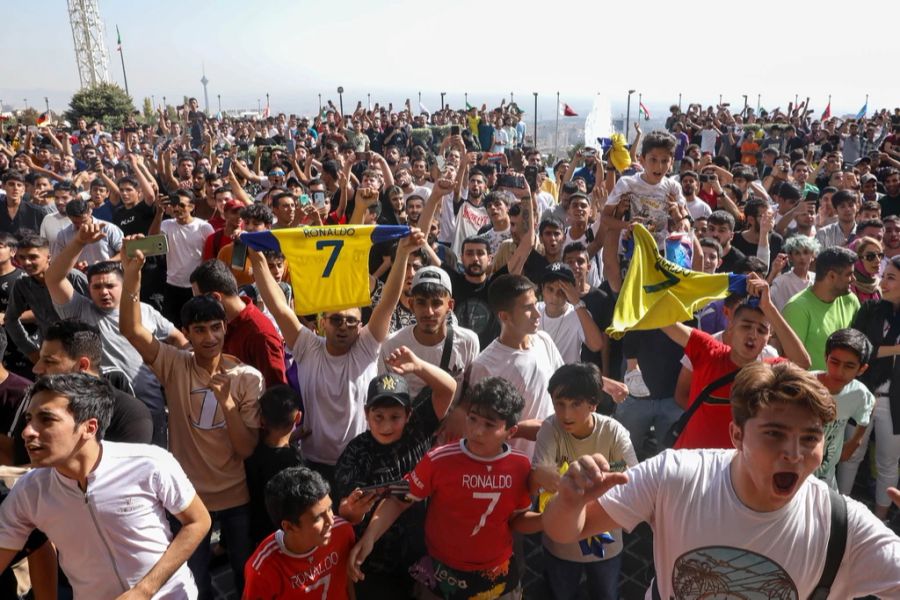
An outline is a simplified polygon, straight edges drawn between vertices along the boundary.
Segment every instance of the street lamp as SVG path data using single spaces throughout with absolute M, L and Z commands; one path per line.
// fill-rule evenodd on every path
M 220 114 L 222 110 L 221 101 L 221 94 L 217 94 L 218 106 L 218 111 Z
M 258 99 L 258 115 L 261 115 L 261 99 Z
M 342 95 L 344 91 L 344 89 L 341 85 L 337 88 L 337 92 L 339 95 L 339 100 L 340 116 L 343 117 L 343 112 Z
M 442 92 L 440 93 L 441 99 L 441 105 L 440 110 L 443 111 L 445 107 L 444 100 L 444 99 L 446 92 Z
M 629 89 L 628 92 L 626 113 L 625 132 L 625 139 L 627 144 L 630 129 L 630 102 L 632 94 L 637 90 Z
M 319 92 L 318 97 L 319 115 L 321 115 L 322 109 L 322 103 L 321 92 L 320 94 Z

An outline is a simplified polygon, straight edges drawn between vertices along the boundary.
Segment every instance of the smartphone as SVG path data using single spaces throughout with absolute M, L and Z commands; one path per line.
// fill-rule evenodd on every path
M 357 152 L 355 153 L 356 157 L 359 162 L 368 162 L 370 159 L 370 152 L 368 151 L 360 151 L 362 152 Z
M 233 247 L 231 263 L 231 268 L 238 270 L 243 270 L 245 267 L 248 251 L 246 244 L 236 239 L 233 243 Z
M 230 156 L 223 159 L 222 170 L 222 176 L 227 177 L 231 169 L 232 162 L 232 158 Z
M 712 181 L 712 177 L 710 175 L 706 174 L 699 174 L 699 179 L 701 183 L 707 183 L 711 181 Z
M 168 248 L 167 239 L 164 234 L 160 234 L 124 241 L 126 254 L 130 259 L 135 256 L 136 251 L 141 251 L 145 257 L 163 255 L 167 254 Z
M 534 166 L 527 166 L 524 171 L 525 175 L 525 179 L 532 190 L 535 190 L 537 187 L 537 181 L 538 167 Z
M 313 205 L 318 209 L 324 208 L 326 204 L 326 193 L 322 191 L 315 191 L 312 193 Z
M 450 130 L 450 134 L 453 135 L 460 135 L 460 126 L 458 125 L 451 125 Z
M 394 496 L 400 498 L 404 498 L 409 494 L 410 490 L 409 481 L 401 480 L 392 481 L 370 486 L 360 487 L 361 492 L 374 492 L 377 497 L 381 497 Z
M 497 182 L 497 187 L 513 188 L 517 188 L 518 178 L 516 175 L 503 174 L 498 177 Z
M 286 151 L 292 158 L 295 154 L 296 150 L 296 143 L 294 139 L 288 139 L 286 143 Z
M 587 149 L 583 151 L 583 156 L 586 157 L 595 157 L 596 155 L 596 150 L 592 149 Z
M 310 203 L 310 199 L 309 195 L 305 194 L 301 194 L 299 201 L 300 206 L 305 206 L 309 204 Z

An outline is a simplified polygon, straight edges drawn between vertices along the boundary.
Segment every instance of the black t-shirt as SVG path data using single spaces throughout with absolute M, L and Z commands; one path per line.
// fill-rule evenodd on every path
M 31 373 L 32 364 L 28 358 L 21 352 L 17 348 L 12 340 L 7 335 L 7 343 L 6 350 L 2 357 L 3 363 L 7 369 L 24 377 L 29 377 Z M 25 272 L 17 268 L 7 274 L 0 276 L 0 313 L 5 313 L 8 307 L 11 289 L 14 282 L 21 278 L 26 277 Z M 26 325 L 26 330 L 32 333 L 35 329 L 33 325 Z
M 746 255 L 738 249 L 732 245 L 728 253 L 722 257 L 722 265 L 717 270 L 718 273 L 733 273 L 737 264 L 747 257 Z
M 623 337 L 623 349 L 625 358 L 636 358 L 641 371 L 642 377 L 653 399 L 673 398 L 677 381 L 681 368 L 681 359 L 684 354 L 683 348 L 670 339 L 666 334 L 659 330 L 631 331 Z
M 255 546 L 276 529 L 269 516 L 265 506 L 265 486 L 275 475 L 287 468 L 303 465 L 303 461 L 299 449 L 292 447 L 280 447 L 274 448 L 266 445 L 261 439 L 252 455 L 244 461 L 248 489 L 250 496 L 250 528 L 251 540 Z
M 393 444 L 385 445 L 378 443 L 369 431 L 356 436 L 345 448 L 335 467 L 333 499 L 336 505 L 356 488 L 393 482 L 401 479 L 414 468 L 432 446 L 440 422 L 434 411 L 429 388 L 424 388 L 416 399 L 401 438 Z M 374 573 L 404 573 L 411 564 L 425 554 L 424 541 L 424 524 L 425 502 L 418 502 L 413 504 L 378 541 L 366 561 L 367 570 Z M 374 510 L 370 512 L 357 529 L 358 534 L 365 530 Z
M 587 293 L 581 296 L 581 299 L 585 304 L 587 308 L 601 332 L 605 332 L 612 322 L 613 311 L 615 306 L 615 300 L 606 292 L 597 288 L 591 288 Z M 585 362 L 591 362 L 602 368 L 601 352 L 595 352 L 582 345 L 581 360 Z
M 752 244 L 746 240 L 741 233 L 736 233 L 732 241 L 732 246 L 738 250 L 746 256 L 757 256 L 758 244 Z M 783 237 L 779 233 L 771 232 L 769 239 L 770 261 L 768 267 L 770 267 L 775 258 L 782 250 L 784 241 Z
M 119 227 L 125 236 L 138 234 L 147 235 L 155 215 L 155 208 L 142 201 L 140 201 L 131 208 L 127 208 L 122 204 L 118 205 L 113 212 L 113 224 Z
M 531 250 L 523 266 L 522 274 L 534 283 L 539 286 L 545 269 L 550 264 L 547 259 L 535 250 Z M 494 277 L 509 273 L 508 265 L 504 265 L 494 273 Z
M 881 206 L 881 218 L 883 219 L 889 216 L 896 215 L 900 216 L 900 196 L 891 196 L 885 195 L 879 199 L 879 203 Z
M 441 265 L 450 276 L 455 304 L 454 310 L 460 326 L 470 329 L 478 335 L 481 348 L 485 348 L 500 335 L 500 326 L 488 303 L 488 289 L 492 280 L 500 275 L 499 273 L 481 283 L 472 283 L 467 280 L 464 275 L 447 265 Z

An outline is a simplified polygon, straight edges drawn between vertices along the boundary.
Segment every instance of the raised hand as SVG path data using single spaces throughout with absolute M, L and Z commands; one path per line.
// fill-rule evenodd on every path
M 395 350 L 386 358 L 385 362 L 395 374 L 404 375 L 414 373 L 418 370 L 421 364 L 421 359 L 418 358 L 412 350 L 405 346 L 401 346 Z
M 603 455 L 598 453 L 593 455 L 585 455 L 569 465 L 569 469 L 561 479 L 558 491 L 560 498 L 571 503 L 585 503 L 600 497 L 615 486 L 627 483 L 629 479 L 627 474 L 610 471 L 609 463 Z
M 104 239 L 107 235 L 105 231 L 105 225 L 97 222 L 90 222 L 81 226 L 76 234 L 75 239 L 80 245 L 87 245 Z

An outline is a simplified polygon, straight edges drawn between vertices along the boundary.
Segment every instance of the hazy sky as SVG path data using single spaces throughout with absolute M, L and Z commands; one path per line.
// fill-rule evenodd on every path
M 337 101 L 336 87 L 343 84 L 345 109 L 372 93 L 372 101 L 399 102 L 421 90 L 426 107 L 439 106 L 439 93 L 446 90 L 448 103 L 461 106 L 466 90 L 471 102 L 495 104 L 512 91 L 521 105 L 533 106 L 532 91 L 541 94 L 540 118 L 552 118 L 556 92 L 578 110 L 588 110 L 593 93 L 609 95 L 615 112 L 622 110 L 629 87 L 643 93 L 644 102 L 656 114 L 683 93 L 684 101 L 716 102 L 720 93 L 734 105 L 743 105 L 743 93 L 769 109 L 809 95 L 817 111 L 824 109 L 829 93 L 833 95 L 833 113 L 855 113 L 870 93 L 869 108 L 900 105 L 896 76 L 884 66 L 898 57 L 896 27 L 900 6 L 897 2 L 795 2 L 780 0 L 674 2 L 661 0 L 635 2 L 584 0 L 495 2 L 483 0 L 411 0 L 377 1 L 259 0 L 100 0 L 113 81 L 123 83 L 114 27 L 121 29 L 130 91 L 139 107 L 145 96 L 180 104 L 182 95 L 198 96 L 202 106 L 201 65 L 205 64 L 212 111 L 221 93 L 223 109 L 252 108 L 269 92 L 273 111 L 314 112 L 318 92 Z M 42 106 L 47 95 L 52 108 L 63 109 L 79 84 L 65 0 L 4 0 L 0 97 L 4 104 Z

